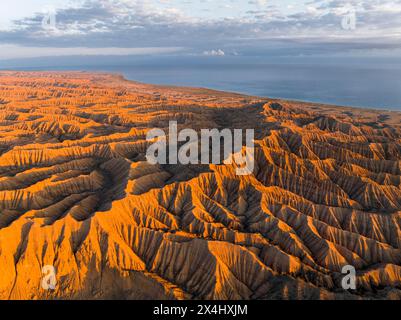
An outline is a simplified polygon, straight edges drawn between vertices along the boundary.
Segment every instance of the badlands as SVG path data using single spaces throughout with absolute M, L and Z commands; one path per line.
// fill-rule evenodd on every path
M 0 75 L 0 299 L 401 299 L 401 113 L 322 105 L 246 96 L 203 89 L 147 85 L 128 81 L 118 75 L 77 72 L 25 72 L 3 71 Z M 146 133 L 153 128 L 167 129 L 170 121 L 177 121 L 180 128 L 255 129 L 255 168 L 250 176 L 235 175 L 235 165 L 151 165 L 146 160 Z M 356 290 L 342 289 L 342 268 L 348 265 L 356 268 Z M 57 283 L 54 290 L 44 290 L 41 284 L 44 266 L 55 266 Z

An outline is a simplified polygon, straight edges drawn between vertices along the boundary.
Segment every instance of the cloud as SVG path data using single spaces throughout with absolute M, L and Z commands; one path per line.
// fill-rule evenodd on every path
M 203 54 L 205 56 L 225 56 L 225 52 L 223 50 L 219 49 L 217 50 L 204 51 Z
M 172 53 L 176 53 L 183 50 L 183 48 L 177 47 L 162 47 L 164 48 L 157 47 L 135 48 L 107 47 L 92 48 L 84 47 L 67 47 L 63 48 L 57 47 L 24 47 L 13 45 L 0 45 L 0 60 L 30 58 L 42 57 L 63 56 L 73 56 L 77 55 L 88 56 L 116 56 L 139 55 L 152 55 Z
M 400 44 L 401 32 L 401 0 L 307 0 L 289 10 L 287 5 L 280 5 L 278 1 L 250 1 L 244 4 L 238 0 L 221 0 L 219 7 L 231 6 L 232 18 L 215 16 L 211 8 L 206 18 L 190 14 L 181 7 L 175 7 L 179 2 L 175 1 L 131 0 L 85 0 L 56 10 L 56 28 L 43 28 L 43 12 L 15 21 L 12 28 L 0 32 L 0 43 L 15 46 L 15 51 L 19 48 L 36 47 L 45 50 L 49 48 L 60 48 L 53 53 L 57 54 L 68 48 L 75 48 L 75 52 L 85 54 L 89 48 L 113 48 L 114 52 L 118 51 L 125 52 L 130 48 L 160 48 L 160 53 L 171 53 L 170 48 L 188 48 L 179 52 L 204 52 L 204 55 L 221 55 L 231 51 L 235 48 L 241 49 L 241 53 L 251 52 L 261 54 L 275 50 L 272 45 L 282 48 L 281 54 L 310 54 L 314 52 L 325 52 L 327 47 L 338 51 L 358 50 L 363 42 L 364 50 L 393 47 L 398 48 Z M 357 20 L 356 28 L 352 30 L 344 30 L 341 23 L 350 5 L 354 8 Z M 203 1 L 211 6 L 217 4 Z M 219 50 L 210 50 L 211 47 L 220 48 Z

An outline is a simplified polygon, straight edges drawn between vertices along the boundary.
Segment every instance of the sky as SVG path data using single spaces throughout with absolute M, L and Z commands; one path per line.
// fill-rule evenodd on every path
M 401 56 L 401 0 L 218 0 L 29 0 L 0 0 L 0 60 L 56 56 L 91 55 L 175 55 L 224 57 L 229 56 L 298 55 L 344 55 Z

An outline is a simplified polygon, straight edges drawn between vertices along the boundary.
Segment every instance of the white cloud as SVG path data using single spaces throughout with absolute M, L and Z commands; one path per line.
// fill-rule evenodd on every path
M 77 47 L 56 48 L 52 47 L 27 47 L 11 45 L 0 45 L 0 60 L 24 58 L 48 57 L 55 56 L 108 56 L 141 55 L 158 54 L 173 53 L 181 51 L 183 48 L 175 47 L 158 47 L 136 48 L 125 48 L 109 47 L 99 48 Z
M 225 52 L 223 50 L 219 49 L 218 50 L 214 50 L 206 51 L 203 52 L 203 55 L 208 56 L 225 56 Z

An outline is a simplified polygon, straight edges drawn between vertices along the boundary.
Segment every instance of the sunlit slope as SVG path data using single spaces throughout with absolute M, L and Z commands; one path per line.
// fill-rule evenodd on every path
M 270 100 L 200 89 L 150 86 L 126 81 L 119 76 L 81 73 L 38 73 L 0 72 L 0 299 L 60 298 L 193 299 L 268 299 L 401 298 L 401 115 L 395 112 L 373 111 Z M 156 127 L 167 129 L 170 120 L 178 121 L 180 128 L 254 128 L 256 137 L 255 168 L 252 176 L 236 176 L 234 165 L 190 166 L 149 165 L 145 159 L 147 130 Z M 341 288 L 341 270 L 344 265 L 353 265 L 357 270 L 357 290 L 348 292 Z M 41 289 L 42 268 L 46 265 L 55 265 L 58 283 L 55 292 Z

